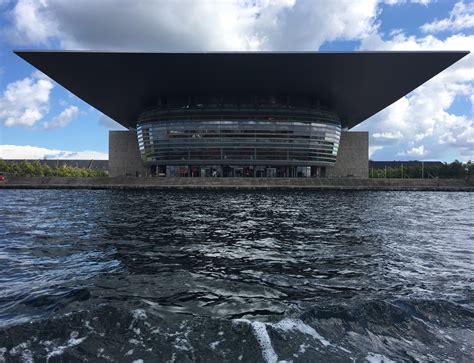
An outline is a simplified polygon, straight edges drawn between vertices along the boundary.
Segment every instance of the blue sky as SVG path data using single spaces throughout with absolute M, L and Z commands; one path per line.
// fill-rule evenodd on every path
M 109 128 L 118 129 L 118 125 L 40 73 L 13 53 L 13 49 L 75 49 L 135 51 L 319 50 L 324 51 L 383 50 L 474 50 L 474 5 L 472 1 L 389 0 L 385 1 L 327 0 L 238 1 L 210 0 L 201 1 L 51 0 L 8 1 L 0 0 L 0 158 L 107 158 Z M 369 131 L 371 159 L 376 160 L 474 160 L 474 60 L 471 54 L 399 101 L 357 126 L 356 130 Z

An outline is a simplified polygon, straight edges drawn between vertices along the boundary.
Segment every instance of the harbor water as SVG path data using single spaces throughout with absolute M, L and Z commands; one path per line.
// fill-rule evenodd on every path
M 0 362 L 84 361 L 123 362 L 309 362 L 474 361 L 474 193 L 414 192 L 375 192 L 163 190 L 12 190 L 0 190 Z

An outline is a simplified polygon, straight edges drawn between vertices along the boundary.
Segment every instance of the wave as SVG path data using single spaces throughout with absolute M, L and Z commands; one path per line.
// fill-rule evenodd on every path
M 60 317 L 16 325 L 0 330 L 0 361 L 41 361 L 60 357 L 63 361 L 90 360 L 121 361 L 125 360 L 162 361 L 261 361 L 270 363 L 285 361 L 301 362 L 320 361 L 357 361 L 384 362 L 413 360 L 418 361 L 446 361 L 469 362 L 474 360 L 474 313 L 470 307 L 448 301 L 410 300 L 393 300 L 389 301 L 348 301 L 342 304 L 323 306 L 315 306 L 296 316 L 287 316 L 275 320 L 270 317 L 229 319 L 222 318 L 163 313 L 158 308 L 105 305 L 90 310 L 66 314 Z

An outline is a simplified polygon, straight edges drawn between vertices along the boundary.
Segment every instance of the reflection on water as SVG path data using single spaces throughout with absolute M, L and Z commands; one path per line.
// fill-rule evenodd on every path
M 95 359 L 112 361 L 135 360 L 265 361 L 364 360 L 436 360 L 471 361 L 474 356 L 474 315 L 473 311 L 474 269 L 474 196 L 470 193 L 373 192 L 289 192 L 160 191 L 0 190 L 0 361 L 54 358 L 73 360 Z

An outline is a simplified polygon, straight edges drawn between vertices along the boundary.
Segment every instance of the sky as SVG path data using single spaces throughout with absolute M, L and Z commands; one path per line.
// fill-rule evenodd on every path
M 474 1 L 424 0 L 182 0 L 165 1 L 139 0 L 0 0 L 0 159 L 23 158 L 108 159 L 108 131 L 122 129 L 119 125 L 69 92 L 14 54 L 12 50 L 94 50 L 127 51 L 353 51 L 404 50 L 469 50 L 471 54 L 401 99 L 357 126 L 352 130 L 369 132 L 369 155 L 372 160 L 440 160 L 445 162 L 474 160 Z

